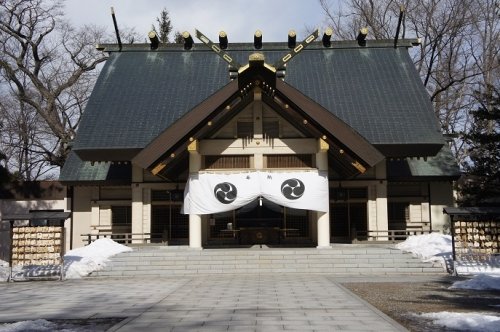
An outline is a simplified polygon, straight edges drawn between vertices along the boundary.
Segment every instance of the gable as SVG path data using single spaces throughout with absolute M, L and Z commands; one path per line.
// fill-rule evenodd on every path
M 282 117 L 289 119 L 289 123 L 305 137 L 320 139 L 332 147 L 331 153 L 339 164 L 344 164 L 341 170 L 344 176 L 350 177 L 360 173 L 382 161 L 384 157 L 367 141 L 353 129 L 329 112 L 296 90 L 277 79 L 271 69 L 266 68 L 263 61 L 258 60 L 257 64 L 250 62 L 250 66 L 241 73 L 238 78 L 209 98 L 170 127 L 155 139 L 132 160 L 134 164 L 168 178 L 173 174 L 172 170 L 187 156 L 188 147 L 192 142 L 196 142 L 212 136 L 230 123 L 232 118 L 245 117 L 245 109 L 253 100 L 255 105 L 262 103 L 266 104 Z M 253 117 L 253 123 L 262 122 L 262 110 L 257 117 L 254 112 Z M 261 133 L 256 133 L 253 138 L 264 138 Z M 235 91 L 236 84 L 240 90 Z
M 209 137 L 212 139 L 232 139 L 253 136 L 253 133 L 263 135 L 260 137 L 269 138 L 303 138 L 306 136 L 298 130 L 286 119 L 277 114 L 270 106 L 264 103 L 260 103 L 261 114 L 254 115 L 255 104 L 260 102 L 253 101 L 224 125 L 214 134 Z M 261 121 L 254 121 L 256 115 Z

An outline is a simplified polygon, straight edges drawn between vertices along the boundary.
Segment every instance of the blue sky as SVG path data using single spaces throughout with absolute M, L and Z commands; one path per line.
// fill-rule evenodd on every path
M 109 31 L 113 31 L 113 25 L 110 11 L 110 7 L 114 7 L 119 27 L 135 27 L 136 31 L 146 37 L 151 28 L 151 25 L 165 6 L 169 12 L 174 30 L 194 32 L 196 28 L 215 40 L 220 30 L 226 31 L 230 42 L 243 42 L 252 41 L 254 32 L 259 28 L 263 33 L 263 41 L 285 41 L 289 29 L 294 29 L 300 38 L 305 37 L 306 27 L 313 28 L 321 27 L 324 17 L 323 12 L 317 0 L 182 0 L 90 0 L 66 0 L 65 12 L 74 25 L 95 24 L 107 27 Z

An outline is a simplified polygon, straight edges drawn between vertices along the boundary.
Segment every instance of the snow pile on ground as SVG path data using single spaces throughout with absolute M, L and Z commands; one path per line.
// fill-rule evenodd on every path
M 431 233 L 429 234 L 417 235 L 408 237 L 405 241 L 397 244 L 395 248 L 408 252 L 410 252 L 426 261 L 434 261 L 442 263 L 444 266 L 446 257 L 451 257 L 452 251 L 452 239 L 450 235 L 445 235 L 438 233 Z
M 119 322 L 122 319 L 98 319 L 76 320 L 58 320 L 50 321 L 43 319 L 39 319 L 27 321 L 22 321 L 11 323 L 0 324 L 0 332 L 46 332 L 44 331 L 52 332 L 56 331 L 63 332 L 77 332 L 100 331 L 104 331 Z
M 443 327 L 459 331 L 499 332 L 500 321 L 500 317 L 496 316 L 479 313 L 467 313 L 445 312 L 436 312 L 434 313 L 424 313 L 418 316 L 432 320 L 434 324 L 443 326 Z
M 111 239 L 103 238 L 104 239 L 99 239 L 84 247 L 74 249 L 66 253 L 64 257 L 64 262 L 65 278 L 70 279 L 80 278 L 88 275 L 92 272 L 103 269 L 106 263 L 110 257 L 123 252 L 132 251 L 132 249 L 126 246 L 117 243 Z
M 426 262 L 437 262 L 441 263 L 443 267 L 447 266 L 446 262 L 451 263 L 452 259 L 452 239 L 450 235 L 446 235 L 439 233 L 432 233 L 428 234 L 418 235 L 408 237 L 405 241 L 398 244 L 394 247 L 403 251 L 412 253 Z M 455 269 L 458 274 L 475 274 L 479 273 L 496 274 L 500 274 L 500 256 L 496 255 L 492 255 L 489 260 L 477 259 L 471 256 L 467 261 L 463 260 L 455 263 Z
M 56 331 L 57 325 L 51 322 L 41 319 L 30 321 L 22 321 L 10 324 L 6 324 L 0 325 L 0 330 L 1 332 L 36 331 Z
M 128 247 L 115 242 L 110 239 L 104 238 L 97 240 L 86 246 L 69 251 L 64 256 L 64 277 L 68 279 L 74 279 L 87 276 L 92 272 L 101 270 L 105 267 L 106 263 L 110 257 L 123 252 L 132 251 L 132 249 Z M 46 276 L 48 272 L 58 272 L 59 266 L 23 266 L 13 268 L 13 272 L 17 273 L 16 278 L 23 281 L 27 277 L 39 277 Z M 9 273 L 9 266 L 7 262 L 0 261 L 0 281 L 7 281 Z
M 490 274 L 500 274 L 500 255 L 496 254 L 497 255 L 492 255 L 488 258 L 482 257 L 474 258 L 472 255 L 469 259 L 468 257 L 462 259 L 457 263 L 455 267 L 457 274 L 463 275 L 466 274 L 475 274 L 479 273 Z
M 482 290 L 500 290 L 500 275 L 496 275 L 478 274 L 474 278 L 467 280 L 454 282 L 450 289 L 461 289 Z

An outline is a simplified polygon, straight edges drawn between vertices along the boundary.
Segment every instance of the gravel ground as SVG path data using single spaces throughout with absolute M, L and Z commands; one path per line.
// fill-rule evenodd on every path
M 342 285 L 404 326 L 411 331 L 431 331 L 437 328 L 430 321 L 420 318 L 414 314 L 446 311 L 451 312 L 480 312 L 495 315 L 500 315 L 500 291 L 483 291 L 456 289 L 447 289 L 455 281 L 465 279 L 459 278 L 446 277 L 441 280 L 433 280 L 422 282 L 358 282 L 341 283 Z

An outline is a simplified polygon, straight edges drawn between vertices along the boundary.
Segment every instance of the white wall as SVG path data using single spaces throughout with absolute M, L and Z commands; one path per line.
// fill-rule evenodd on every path
M 451 182 L 444 182 L 432 182 L 430 185 L 431 207 L 431 211 L 432 229 L 442 231 L 449 232 L 450 219 L 449 216 L 443 213 L 443 208 L 449 206 L 455 206 L 455 203 L 453 193 L 453 186 Z
M 73 216 L 73 248 L 85 246 L 86 242 L 82 240 L 81 234 L 90 233 L 91 227 L 91 204 L 93 191 L 93 187 L 74 187 L 74 208 L 72 216 Z M 70 240 L 68 236 L 67 240 L 68 246 L 70 241 Z

